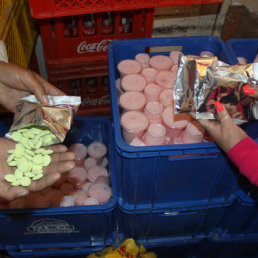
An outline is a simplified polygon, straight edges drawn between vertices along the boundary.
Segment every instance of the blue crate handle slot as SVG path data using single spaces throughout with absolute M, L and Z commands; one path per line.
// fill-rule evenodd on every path
M 196 209 L 195 211 L 188 211 L 172 212 L 166 212 L 159 215 L 160 216 L 181 216 L 188 215 L 197 214 L 197 213 Z
M 203 154 L 199 153 L 197 154 L 190 154 L 176 155 L 172 156 L 172 155 L 168 157 L 168 161 L 171 162 L 179 160 L 183 160 L 198 159 L 203 159 L 218 158 L 218 157 L 220 153 L 205 153 Z

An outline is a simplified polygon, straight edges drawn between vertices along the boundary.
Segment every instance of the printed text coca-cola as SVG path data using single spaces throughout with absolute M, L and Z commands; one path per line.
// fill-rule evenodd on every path
M 78 54 L 82 54 L 88 52 L 94 53 L 95 52 L 103 52 L 107 51 L 107 48 L 108 44 L 113 40 L 109 39 L 105 39 L 99 42 L 94 43 L 87 43 L 86 41 L 82 41 L 77 47 L 77 52 Z

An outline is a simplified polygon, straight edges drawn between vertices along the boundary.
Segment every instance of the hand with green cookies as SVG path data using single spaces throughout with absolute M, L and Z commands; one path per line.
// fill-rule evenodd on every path
M 19 184 L 16 180 L 12 182 L 14 178 L 13 175 L 17 169 L 8 165 L 7 160 L 11 160 L 9 151 L 16 148 L 17 142 L 3 138 L 0 138 L 0 197 L 1 197 L 7 200 L 13 200 L 22 196 L 29 194 L 30 192 L 39 191 L 55 183 L 60 178 L 61 174 L 70 171 L 75 165 L 74 160 L 75 158 L 74 153 L 68 151 L 66 146 L 60 144 L 49 146 L 44 149 L 54 150 L 47 153 L 45 163 L 52 162 L 48 165 L 45 165 L 41 170 L 42 174 L 34 175 L 27 171 L 22 173 L 18 168 L 17 175 L 22 177 Z M 39 75 L 30 70 L 14 64 L 5 63 L 0 61 L 0 104 L 12 112 L 15 112 L 16 104 L 19 99 L 27 95 L 34 94 L 39 101 L 43 104 L 48 104 L 49 102 L 47 95 L 51 95 L 56 96 L 65 94 L 54 86 L 49 83 Z M 39 162 L 40 154 L 36 156 L 36 162 Z M 12 163 L 20 163 L 21 159 Z M 47 144 L 44 146 L 55 144 L 53 141 L 53 143 Z M 26 151 L 29 152 L 29 145 Z M 24 151 L 25 155 L 30 153 L 25 153 L 25 147 Z M 23 177 L 25 173 L 27 176 Z
M 38 180 L 32 181 L 30 185 L 25 187 L 21 185 L 17 186 L 13 186 L 4 178 L 8 174 L 13 174 L 14 172 L 12 167 L 8 165 L 7 160 L 10 155 L 7 150 L 11 150 L 15 148 L 16 143 L 10 139 L 0 138 L 0 193 L 0 197 L 10 201 L 15 199 L 26 195 L 32 192 L 43 190 L 45 188 L 54 184 L 60 177 L 64 173 L 72 169 L 75 165 L 74 161 L 75 155 L 73 152 L 67 152 L 67 147 L 59 144 L 50 146 L 44 148 L 53 151 L 51 155 L 51 163 L 43 168 L 43 172 L 44 176 Z
M 34 94 L 39 101 L 43 104 L 48 104 L 48 100 L 47 95 L 51 95 L 56 96 L 61 95 L 65 95 L 63 92 L 45 80 L 38 74 L 30 70 L 14 64 L 5 63 L 0 61 L 0 104 L 4 106 L 4 107 L 12 112 L 15 112 L 15 107 L 18 99 L 26 95 L 30 94 Z

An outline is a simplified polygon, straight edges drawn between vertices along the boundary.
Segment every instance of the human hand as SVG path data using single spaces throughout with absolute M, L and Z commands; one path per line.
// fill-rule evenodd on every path
M 252 85 L 245 85 L 242 90 L 244 93 L 253 98 L 256 100 L 258 100 L 258 86 L 254 88 L 252 87 L 250 86 Z
M 224 107 L 220 102 L 214 101 L 214 104 L 217 110 L 218 115 L 220 122 L 217 122 L 209 120 L 198 120 L 199 123 L 203 126 L 218 145 L 227 153 L 240 141 L 248 136 L 242 129 L 233 122 L 230 116 Z
M 32 182 L 30 186 L 26 187 L 19 186 L 15 187 L 11 186 L 4 178 L 6 174 L 13 173 L 13 169 L 7 163 L 7 159 L 9 155 L 7 151 L 15 148 L 15 142 L 11 140 L 4 138 L 0 138 L 0 192 L 0 197 L 10 201 L 15 199 L 26 195 L 32 192 L 40 191 L 54 184 L 60 178 L 63 173 L 67 172 L 75 167 L 74 158 L 75 160 L 75 154 L 72 152 L 67 152 L 67 147 L 60 144 L 47 147 L 46 149 L 51 149 L 54 151 L 51 157 L 51 164 L 43 169 L 44 176 L 40 179 Z
M 29 94 L 34 94 L 39 101 L 44 104 L 48 104 L 49 103 L 47 95 L 64 95 L 64 93 L 60 90 L 42 78 L 41 76 L 30 70 L 22 67 L 15 64 L 11 64 L 0 62 L 0 102 L 4 107 L 13 112 L 15 112 L 15 107 L 17 102 L 19 98 L 23 97 Z

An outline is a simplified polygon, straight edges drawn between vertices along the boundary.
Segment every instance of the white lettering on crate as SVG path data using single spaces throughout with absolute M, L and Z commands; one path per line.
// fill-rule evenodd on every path
M 71 225 L 65 221 L 56 219 L 41 219 L 35 221 L 29 226 L 26 229 L 25 235 L 34 234 L 59 234 L 61 233 L 66 234 L 75 233 L 79 233 L 79 231 L 76 231 L 74 226 L 72 225 Z
M 99 98 L 92 98 L 88 97 L 83 100 L 81 105 L 84 106 L 98 106 L 110 104 L 110 96 L 108 95 L 104 95 L 106 96 L 103 96 Z
M 99 42 L 93 43 L 87 43 L 86 41 L 82 41 L 77 47 L 77 52 L 78 54 L 82 54 L 88 52 L 94 53 L 95 52 L 103 52 L 107 51 L 107 48 L 108 44 L 113 40 L 109 39 L 105 39 Z

